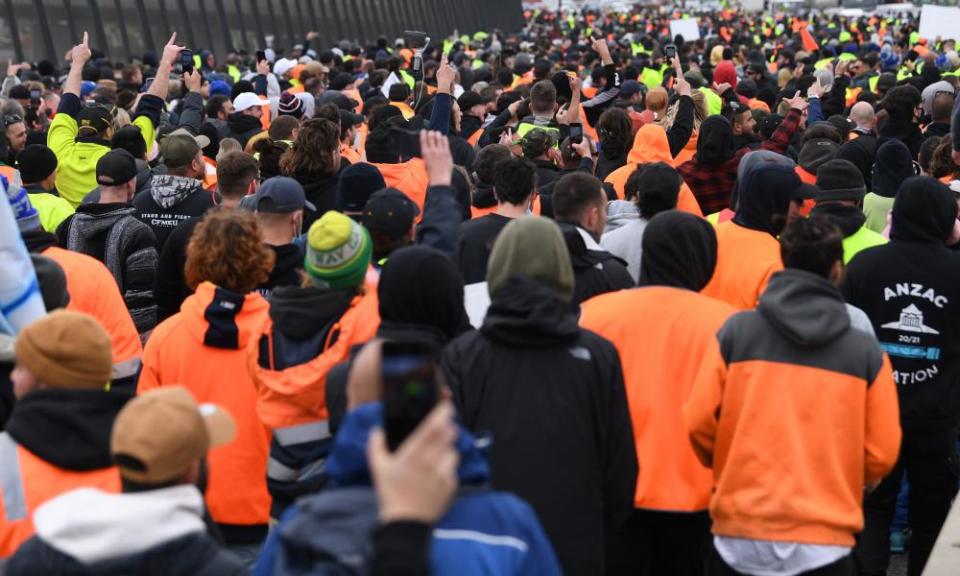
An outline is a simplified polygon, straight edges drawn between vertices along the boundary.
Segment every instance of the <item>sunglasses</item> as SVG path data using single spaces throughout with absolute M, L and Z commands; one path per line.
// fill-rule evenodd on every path
M 3 115 L 2 120 L 5 128 L 15 124 L 23 122 L 23 118 L 20 115 L 14 114 Z

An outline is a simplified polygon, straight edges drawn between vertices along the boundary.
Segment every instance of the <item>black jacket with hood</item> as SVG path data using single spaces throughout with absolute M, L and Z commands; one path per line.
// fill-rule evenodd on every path
M 202 215 L 214 205 L 212 195 L 203 189 L 201 181 L 193 178 L 165 174 L 153 176 L 151 184 L 145 191 L 134 197 L 132 204 L 137 210 L 137 217 L 151 228 L 156 236 L 158 244 L 158 252 L 162 251 L 171 232 L 185 220 Z
M 960 417 L 960 325 L 956 321 L 960 311 L 960 255 L 948 249 L 945 244 L 953 229 L 957 208 L 953 193 L 943 184 L 930 177 L 916 176 L 904 181 L 894 203 L 890 243 L 862 251 L 850 262 L 843 287 L 847 302 L 862 309 L 870 318 L 879 341 L 890 357 L 898 386 L 902 423 L 905 430 L 944 431 L 956 426 Z
M 229 115 L 227 121 L 227 125 L 220 135 L 221 139 L 229 137 L 238 140 L 242 148 L 246 148 L 248 141 L 254 136 L 263 131 L 263 127 L 259 118 L 238 112 L 234 112 Z
M 578 326 L 577 313 L 544 284 L 522 276 L 513 276 L 496 293 L 481 330 L 462 335 L 446 347 L 441 361 L 461 420 L 468 430 L 493 435 L 490 456 L 493 489 L 510 491 L 531 503 L 554 547 L 566 575 L 604 574 L 604 533 L 610 534 L 632 511 L 637 469 L 636 455 L 618 351 L 610 342 Z
M 575 277 L 575 288 L 573 302 L 579 304 L 597 295 L 618 290 L 632 288 L 636 285 L 623 260 L 604 250 L 594 241 L 589 247 L 583 233 L 589 234 L 574 224 L 561 222 L 559 224 L 570 255 Z
M 86 254 L 104 263 L 116 281 L 139 334 L 144 334 L 153 329 L 157 322 L 156 304 L 153 297 L 158 261 L 157 239 L 152 230 L 136 218 L 136 210 L 132 205 L 120 203 L 80 204 L 75 214 L 63 221 L 56 231 L 57 244 L 66 249 Z
M 110 450 L 110 440 L 114 420 L 118 412 L 132 396 L 126 392 L 90 390 L 44 389 L 31 392 L 18 400 L 7 424 L 6 431 L 17 443 L 46 462 L 63 469 L 74 471 L 89 471 L 113 466 Z
M 303 230 L 308 231 L 312 223 L 328 211 L 337 209 L 337 189 L 341 174 L 346 167 L 350 165 L 348 160 L 341 158 L 340 170 L 333 174 L 300 172 L 289 175 L 298 181 L 304 189 L 306 200 L 310 202 L 316 207 L 316 211 L 305 210 L 303 218 Z

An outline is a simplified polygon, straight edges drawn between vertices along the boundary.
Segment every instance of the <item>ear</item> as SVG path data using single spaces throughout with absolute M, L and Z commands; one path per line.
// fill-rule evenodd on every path
M 829 278 L 828 278 L 831 283 L 838 286 L 842 283 L 845 270 L 842 260 L 838 260 L 834 262 L 834 263 L 830 271 Z

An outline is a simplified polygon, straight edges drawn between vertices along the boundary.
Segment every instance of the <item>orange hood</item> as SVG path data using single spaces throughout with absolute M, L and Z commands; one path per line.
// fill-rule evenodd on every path
M 218 287 L 210 282 L 203 282 L 197 287 L 196 292 L 185 300 L 181 308 L 182 320 L 191 336 L 201 344 L 215 348 L 230 349 L 241 349 L 246 347 L 253 337 L 258 337 L 267 318 L 269 306 L 266 300 L 257 292 L 241 295 Z
M 696 153 L 697 149 L 698 136 L 699 136 L 698 132 L 693 132 L 693 133 L 685 146 L 672 161 L 672 165 L 676 167 L 685 162 L 692 159 Z
M 666 131 L 661 126 L 654 124 L 645 124 L 638 130 L 634 140 L 633 146 L 628 155 L 628 163 L 635 164 L 643 164 L 657 162 L 664 162 L 672 166 L 673 158 L 670 152 Z

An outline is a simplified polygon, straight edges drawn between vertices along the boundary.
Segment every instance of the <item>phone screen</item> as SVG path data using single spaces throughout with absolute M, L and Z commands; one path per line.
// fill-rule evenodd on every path
M 383 343 L 381 372 L 383 387 L 384 428 L 389 449 L 393 452 L 431 411 L 438 401 L 438 393 L 435 375 L 436 365 L 432 348 L 425 344 L 419 343 L 387 341 Z
M 670 44 L 664 47 L 664 56 L 669 59 L 671 59 L 675 57 L 677 53 L 677 48 L 674 44 Z
M 189 73 L 193 71 L 194 67 L 193 55 L 192 51 L 188 49 L 185 49 L 180 52 L 180 64 L 182 73 Z
M 569 137 L 572 143 L 581 143 L 583 138 L 583 130 L 582 125 L 578 124 L 571 124 L 569 127 Z

